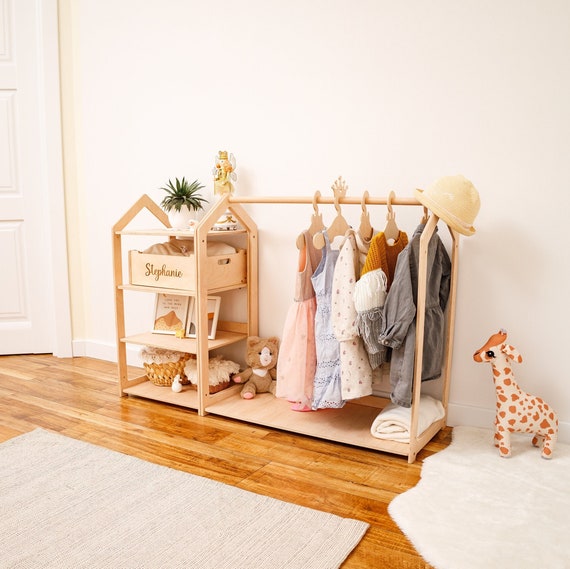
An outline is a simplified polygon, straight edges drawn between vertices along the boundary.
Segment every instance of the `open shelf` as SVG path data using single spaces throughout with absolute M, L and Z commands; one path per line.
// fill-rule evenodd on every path
M 409 450 L 409 444 L 377 439 L 371 435 L 370 427 L 381 410 L 378 406 L 355 403 L 347 403 L 342 409 L 321 409 L 317 411 L 301 412 L 292 411 L 290 402 L 275 397 L 271 394 L 263 393 L 250 400 L 244 400 L 238 395 L 227 397 L 214 403 L 206 405 L 206 412 L 282 430 L 376 450 L 392 452 L 396 454 L 407 455 Z
M 196 290 L 188 289 L 179 289 L 137 285 L 125 284 L 118 287 L 121 290 L 140 291 L 138 292 L 157 293 L 186 296 L 196 296 Z M 209 295 L 225 291 L 242 289 L 247 287 L 247 283 L 242 283 L 240 284 L 235 284 L 227 286 L 222 286 L 209 289 Z
M 152 228 L 150 229 L 124 229 L 116 232 L 117 235 L 151 236 L 171 237 L 170 236 L 189 239 L 193 239 L 195 235 L 195 230 L 179 230 L 171 228 Z M 235 230 L 224 230 L 217 231 L 211 230 L 207 232 L 208 237 L 219 236 L 243 235 L 248 233 L 243 229 L 237 229 Z
M 193 409 L 198 409 L 198 397 L 197 390 L 189 385 L 182 385 L 182 392 L 176 393 L 169 387 L 155 385 L 148 380 L 131 387 L 124 388 L 123 391 L 126 394 L 163 402 Z
M 195 354 L 197 353 L 197 340 L 194 338 L 175 338 L 173 335 L 145 332 L 123 338 L 121 338 L 121 342 L 138 345 L 150 346 L 160 348 Z M 216 333 L 216 338 L 212 340 L 208 340 L 208 349 L 212 350 L 226 346 L 247 338 L 247 334 L 232 332 L 219 329 Z

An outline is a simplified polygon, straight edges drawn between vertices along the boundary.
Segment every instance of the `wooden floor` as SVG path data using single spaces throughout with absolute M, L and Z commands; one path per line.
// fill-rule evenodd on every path
M 119 397 L 115 364 L 87 358 L 59 359 L 48 355 L 0 356 L 0 442 L 40 427 L 166 466 L 203 476 L 247 490 L 304 506 L 367 522 L 372 526 L 342 567 L 346 569 L 423 569 L 431 567 L 417 553 L 387 513 L 387 506 L 396 495 L 414 486 L 419 480 L 422 460 L 447 446 L 451 439 L 451 429 L 445 428 L 419 453 L 417 462 L 409 466 L 406 458 L 347 446 L 277 431 L 214 416 L 199 417 L 194 411 L 133 397 Z

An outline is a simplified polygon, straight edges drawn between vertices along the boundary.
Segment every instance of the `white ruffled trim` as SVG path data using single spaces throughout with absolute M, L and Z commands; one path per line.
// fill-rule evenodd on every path
M 239 372 L 240 368 L 239 364 L 236 363 L 229 360 L 225 360 L 220 356 L 216 356 L 209 359 L 209 385 L 216 386 L 221 383 L 225 383 L 229 381 L 231 375 Z M 186 362 L 184 371 L 191 383 L 195 385 L 197 384 L 197 360 L 192 358 Z
M 143 362 L 148 364 L 155 363 L 153 364 L 173 363 L 178 362 L 182 353 L 180 352 L 147 346 L 141 349 L 141 357 Z
M 384 305 L 387 292 L 387 277 L 383 270 L 377 269 L 366 273 L 357 281 L 354 289 L 353 296 L 355 309 L 359 312 L 385 306 Z

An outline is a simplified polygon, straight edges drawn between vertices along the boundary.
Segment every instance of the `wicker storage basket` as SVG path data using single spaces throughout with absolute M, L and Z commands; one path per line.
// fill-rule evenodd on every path
M 186 362 L 189 358 L 191 354 L 157 348 L 145 347 L 141 352 L 144 367 L 148 378 L 154 385 L 167 387 L 171 386 L 176 376 L 180 374 L 180 381 L 182 385 L 190 383 L 184 372 L 184 367 Z

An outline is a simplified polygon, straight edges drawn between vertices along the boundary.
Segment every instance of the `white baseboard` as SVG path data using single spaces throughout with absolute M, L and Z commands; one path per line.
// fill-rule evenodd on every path
M 495 414 L 494 409 L 490 409 L 456 404 L 450 402 L 448 406 L 448 415 L 447 424 L 450 426 L 468 426 L 493 429 Z M 559 426 L 558 440 L 566 444 L 570 443 L 570 423 L 565 421 L 560 421 Z
M 73 357 L 87 357 L 117 363 L 117 350 L 114 344 L 99 343 L 87 341 L 73 341 Z M 127 346 L 127 364 L 138 367 L 143 367 L 142 361 L 140 357 L 140 347 L 132 346 Z

